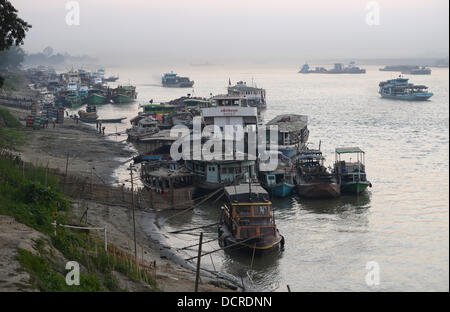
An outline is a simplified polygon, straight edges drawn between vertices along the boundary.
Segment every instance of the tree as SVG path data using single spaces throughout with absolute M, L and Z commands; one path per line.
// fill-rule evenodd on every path
M 17 16 L 17 9 L 7 0 L 0 0 L 0 51 L 6 50 L 15 45 L 17 46 L 22 44 L 25 37 L 25 34 L 32 26 Z M 2 87 L 4 79 L 0 75 L 0 87 Z

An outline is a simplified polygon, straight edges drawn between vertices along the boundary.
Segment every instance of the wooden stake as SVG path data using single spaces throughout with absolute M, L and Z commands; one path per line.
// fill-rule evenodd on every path
M 201 232 L 200 235 L 199 241 L 199 245 L 197 261 L 197 267 L 196 274 L 195 287 L 194 291 L 197 292 L 198 292 L 198 286 L 200 274 L 200 270 L 201 252 L 202 248 L 203 232 Z

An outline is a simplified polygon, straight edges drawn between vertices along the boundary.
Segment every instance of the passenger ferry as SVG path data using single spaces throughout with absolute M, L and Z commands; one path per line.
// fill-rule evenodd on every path
M 218 230 L 219 242 L 220 246 L 236 250 L 255 252 L 261 252 L 279 249 L 284 247 L 284 238 L 279 232 L 276 226 L 271 204 L 268 193 L 259 184 L 240 184 L 242 185 L 229 186 L 224 188 L 225 202 L 222 208 L 222 213 L 220 225 Z
M 429 99 L 434 94 L 428 91 L 428 87 L 423 85 L 416 85 L 407 82 L 410 79 L 399 76 L 398 78 L 385 81 L 379 83 L 379 92 L 381 97 L 385 98 L 402 100 L 417 101 L 424 101 Z
M 247 86 L 246 82 L 242 81 L 237 82 L 237 84 L 232 87 L 231 82 L 229 79 L 228 95 L 235 96 L 239 96 L 243 97 L 244 105 L 252 107 L 256 107 L 260 109 L 266 108 L 266 93 L 265 89 L 251 86 Z

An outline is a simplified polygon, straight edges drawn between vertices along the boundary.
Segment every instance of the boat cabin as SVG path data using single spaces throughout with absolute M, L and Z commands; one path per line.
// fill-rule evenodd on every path
M 223 212 L 222 216 L 224 224 L 231 235 L 231 242 L 247 242 L 248 247 L 258 249 L 268 249 L 279 243 L 281 239 L 276 226 L 272 210 L 272 205 L 269 199 L 269 195 L 266 190 L 257 184 L 243 184 L 239 185 L 225 187 L 224 191 L 226 202 L 222 208 Z
M 340 148 L 335 148 L 335 162 L 334 169 L 340 178 L 342 182 L 348 182 L 365 181 L 367 180 L 365 170 L 365 152 L 358 147 L 344 147 Z M 346 160 L 344 155 L 354 155 L 354 158 L 350 157 L 346 157 Z
M 244 128 L 249 125 L 257 125 L 258 117 L 257 108 L 244 106 L 242 103 L 243 98 L 239 96 L 220 95 L 212 98 L 216 105 L 216 107 L 202 108 L 202 114 L 205 125 L 218 125 L 223 131 L 225 125 L 234 125 L 241 126 Z

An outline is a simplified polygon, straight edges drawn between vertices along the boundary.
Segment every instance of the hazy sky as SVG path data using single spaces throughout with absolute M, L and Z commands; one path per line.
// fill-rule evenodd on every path
M 70 26 L 66 24 L 66 0 L 12 0 L 13 5 L 19 10 L 19 15 L 33 25 L 27 36 L 24 48 L 31 52 L 40 51 L 47 46 L 51 46 L 58 52 L 68 52 L 75 55 L 87 54 L 110 60 L 133 61 L 137 60 L 197 63 L 208 62 L 246 61 L 259 62 L 291 62 L 300 63 L 311 59 L 330 58 L 427 57 L 448 56 L 449 30 L 448 0 L 379 0 L 379 25 L 369 26 L 366 22 L 366 4 L 371 1 L 353 0 L 318 0 L 312 1 L 284 0 L 80 0 L 80 26 Z

